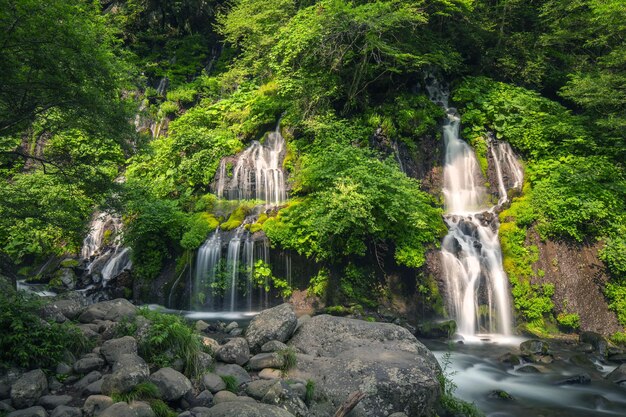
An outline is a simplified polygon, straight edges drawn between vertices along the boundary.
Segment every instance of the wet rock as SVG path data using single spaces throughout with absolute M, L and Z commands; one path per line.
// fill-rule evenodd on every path
M 136 339 L 130 336 L 125 336 L 121 338 L 113 339 L 104 342 L 101 348 L 101 353 L 109 364 L 114 364 L 118 359 L 121 355 L 128 354 L 137 354 L 137 343 Z
M 96 320 L 104 320 L 119 321 L 125 318 L 131 318 L 135 316 L 137 308 L 126 299 L 119 298 L 114 300 L 101 302 L 90 306 L 79 316 L 78 320 L 82 323 L 90 323 Z
M 229 333 L 233 330 L 237 328 L 239 328 L 239 326 L 237 322 L 233 321 L 226 326 L 224 330 L 227 333 Z
M 440 387 L 437 377 L 440 368 L 432 353 L 404 328 L 389 323 L 373 323 L 326 315 L 319 315 L 305 322 L 288 344 L 302 354 L 297 354 L 297 367 L 289 372 L 290 376 L 315 381 L 317 391 L 329 400 L 325 403 L 314 403 L 311 408 L 311 415 L 322 414 L 336 410 L 351 393 L 358 390 L 369 393 L 352 412 L 352 416 L 383 416 L 400 411 L 412 416 L 434 415 L 434 407 L 440 395 Z
M 192 390 L 192 385 L 189 379 L 179 372 L 171 368 L 162 368 L 150 376 L 150 381 L 156 385 L 159 390 L 162 399 L 166 401 L 176 401 Z
M 524 373 L 532 374 L 535 373 L 540 373 L 540 370 L 534 366 L 530 365 L 526 365 L 517 369 L 517 372 Z
M 519 357 L 509 352 L 508 352 L 497 359 L 502 363 L 504 363 L 513 366 L 519 365 L 521 362 Z
M 613 362 L 623 364 L 621 363 L 626 363 L 626 354 L 617 354 L 609 356 L 609 360 Z
M 119 360 L 114 365 L 112 374 L 105 377 L 102 386 L 102 393 L 109 395 L 115 392 L 122 393 L 129 392 L 136 385 L 147 380 L 149 376 L 149 368 L 142 358 L 133 354 L 125 354 L 120 356 Z
M 548 354 L 550 350 L 547 342 L 536 339 L 531 339 L 533 340 L 528 340 L 520 344 L 521 355 L 525 357 L 530 357 L 534 355 L 544 355 Z
M 292 305 L 288 304 L 283 304 L 276 307 L 265 310 L 253 318 L 246 331 L 246 338 L 249 344 L 251 351 L 258 352 L 263 344 L 273 340 L 284 342 L 289 339 L 295 330 L 297 323 L 297 319 Z
M 247 340 L 243 338 L 233 338 L 219 348 L 216 353 L 216 358 L 221 361 L 227 363 L 235 363 L 239 365 L 243 365 L 248 362 L 250 356 L 250 352 Z
M 236 364 L 224 364 L 218 363 L 215 368 L 215 373 L 220 376 L 233 376 L 236 381 L 238 386 L 251 381 L 249 374 L 240 366 Z
M 626 364 L 621 364 L 614 370 L 606 376 L 606 379 L 615 383 L 620 384 L 626 382 Z
M 210 327 L 208 323 L 207 323 L 202 320 L 198 320 L 195 324 L 194 328 L 195 326 L 196 331 L 200 333 L 206 331 Z
M 105 365 L 105 361 L 99 357 L 84 357 L 75 362 L 73 367 L 75 372 L 79 374 L 86 374 L 90 372 L 95 370 L 99 370 Z
M 81 391 L 91 384 L 101 379 L 102 378 L 102 374 L 98 371 L 92 371 L 79 380 L 75 385 L 74 383 L 74 387 L 77 391 Z
M 276 352 L 287 349 L 287 345 L 279 341 L 275 340 L 274 340 L 264 344 L 261 348 L 261 351 L 265 353 Z
M 7 417 L 47 417 L 47 412 L 43 407 L 39 406 L 30 407 L 25 409 L 14 411 L 8 414 Z
M 255 371 L 257 370 L 261 370 L 265 368 L 283 368 L 285 361 L 284 356 L 281 355 L 275 352 L 270 353 L 261 353 L 254 356 L 250 359 L 248 365 L 247 364 L 248 369 Z
M 596 365 L 584 354 L 576 354 L 572 356 L 571 356 L 569 360 L 571 363 L 578 366 L 596 370 Z
M 417 335 L 425 338 L 436 339 L 440 338 L 445 339 L 452 337 L 456 331 L 457 327 L 455 320 L 447 320 L 449 321 L 435 322 L 429 322 L 421 323 L 417 326 L 416 333 Z
M 82 410 L 76 407 L 70 407 L 65 405 L 61 405 L 56 408 L 53 411 L 50 416 L 51 417 L 82 417 Z
M 39 398 L 38 404 L 44 407 L 45 409 L 50 410 L 54 409 L 59 406 L 68 404 L 72 401 L 72 397 L 68 395 L 46 395 Z
M 582 374 L 578 375 L 575 375 L 559 380 L 554 383 L 556 385 L 586 385 L 591 383 L 591 379 L 589 375 L 587 374 Z
M 113 405 L 113 401 L 110 397 L 102 395 L 92 395 L 87 398 L 83 406 L 83 412 L 86 417 L 95 417 L 99 415 L 107 408 Z
M 505 400 L 509 401 L 514 399 L 510 394 L 505 391 L 496 389 L 497 390 L 493 390 L 488 394 L 488 398 L 493 399 Z
M 577 351 L 587 353 L 592 353 L 594 350 L 594 346 L 589 343 L 580 343 L 576 348 Z
M 226 385 L 220 376 L 216 374 L 212 373 L 207 373 L 203 375 L 202 380 L 203 386 L 212 393 L 215 393 L 226 389 Z
M 582 343 L 588 343 L 592 345 L 595 351 L 597 351 L 601 356 L 606 356 L 608 352 L 608 343 L 606 339 L 601 335 L 597 333 L 593 332 L 582 332 L 579 337 L 579 341 Z
M 36 404 L 39 399 L 48 390 L 48 384 L 46 376 L 40 368 L 26 373 L 19 378 L 12 386 L 10 396 L 13 404 L 16 409 L 31 407 Z

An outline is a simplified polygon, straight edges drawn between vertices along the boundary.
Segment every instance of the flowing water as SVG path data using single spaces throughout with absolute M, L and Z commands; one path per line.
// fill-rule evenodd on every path
M 521 187 L 522 171 L 507 143 L 494 142 L 490 147 L 499 183 L 498 204 L 492 205 L 485 184 L 486 180 L 472 148 L 459 137 L 460 118 L 456 110 L 448 105 L 448 92 L 432 78 L 427 88 L 432 101 L 444 108 L 447 116 L 444 122 L 443 135 L 445 146 L 444 177 L 443 193 L 445 202 L 445 221 L 449 230 L 442 243 L 441 255 L 446 288 L 446 298 L 448 313 L 457 320 L 458 332 L 466 338 L 474 338 L 484 333 L 504 335 L 511 335 L 512 320 L 507 277 L 502 268 L 502 258 L 498 235 L 497 209 L 508 200 L 507 193 L 510 188 Z

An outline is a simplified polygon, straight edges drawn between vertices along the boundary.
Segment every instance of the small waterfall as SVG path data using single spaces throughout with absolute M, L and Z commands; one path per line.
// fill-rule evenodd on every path
M 448 106 L 448 93 L 432 76 L 427 82 L 427 89 L 432 101 L 444 108 L 447 115 L 443 129 L 445 148 L 444 180 L 445 220 L 449 229 L 447 236 L 443 239 L 441 253 L 447 292 L 448 311 L 457 321 L 459 333 L 470 336 L 483 332 L 511 335 L 512 320 L 507 278 L 502 267 L 502 256 L 499 242 L 496 209 L 507 200 L 507 188 L 520 187 L 522 182 L 522 172 L 508 144 L 500 142 L 490 146 L 499 183 L 499 202 L 497 206 L 488 207 L 487 189 L 482 185 L 485 181 L 473 150 L 459 137 L 460 119 L 455 109 Z M 505 166 L 512 177 L 508 184 L 504 179 L 503 170 Z
M 492 139 L 489 142 L 489 148 L 492 159 L 494 163 L 498 182 L 499 199 L 498 206 L 501 206 L 508 201 L 508 189 L 521 189 L 523 185 L 523 172 L 521 167 L 510 146 L 507 142 L 503 142 Z
M 252 296 L 254 285 L 254 240 L 249 235 L 245 241 L 244 248 L 244 261 L 245 269 L 244 269 L 247 273 L 246 299 L 247 309 L 248 311 L 252 311 Z
M 232 167 L 232 174 L 228 172 L 226 159 L 221 161 L 216 177 L 215 192 L 219 198 L 226 198 L 232 200 L 244 200 L 255 199 L 264 201 L 267 206 L 276 206 L 287 200 L 284 174 L 281 166 L 286 150 L 286 143 L 280 132 L 278 124 L 276 130 L 270 133 L 263 144 L 258 141 L 253 141 L 249 147 L 238 156 Z
M 194 285 L 196 297 L 203 297 L 201 299 L 193 298 L 191 305 L 196 306 L 204 304 L 213 305 L 213 293 L 211 287 L 215 280 L 219 262 L 221 258 L 222 248 L 220 233 L 218 228 L 204 243 L 199 249 L 196 260 L 195 280 Z M 203 294 L 202 296 L 198 296 L 198 294 Z
M 237 300 L 236 298 L 238 281 L 240 260 L 240 251 L 244 228 L 241 225 L 236 231 L 234 236 L 230 241 L 228 247 L 226 267 L 230 281 L 226 289 L 226 293 L 225 302 L 227 302 L 224 309 L 228 311 L 235 311 Z
M 116 251 L 110 259 L 105 265 L 101 272 L 102 276 L 102 282 L 103 288 L 109 280 L 117 276 L 122 272 L 131 268 L 132 266 L 132 262 L 130 258 L 130 248 L 125 247 L 118 251 L 116 247 Z

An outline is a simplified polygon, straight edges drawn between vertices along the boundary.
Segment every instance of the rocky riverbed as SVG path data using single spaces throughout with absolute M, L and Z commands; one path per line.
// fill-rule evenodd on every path
M 321 417 L 333 415 L 353 392 L 365 394 L 350 415 L 354 417 L 421 416 L 433 415 L 440 395 L 439 366 L 433 354 L 405 328 L 390 323 L 374 323 L 326 315 L 296 317 L 293 306 L 285 304 L 262 312 L 251 321 L 245 332 L 234 323 L 224 327 L 201 321 L 194 323 L 207 350 L 198 354 L 201 372 L 195 376 L 185 375 L 182 362 L 163 367 L 148 363 L 139 353 L 138 347 L 152 324 L 147 318 L 137 315 L 137 308 L 124 298 L 83 306 L 72 298 L 53 302 L 44 309 L 44 317 L 60 322 L 67 320 L 77 321 L 84 335 L 95 342 L 95 349 L 76 358 L 68 351 L 64 361 L 51 371 L 32 366 L 31 370 L 11 369 L 0 374 L 0 412 L 12 417 L 159 417 L 165 414 L 133 394 L 149 383 L 157 388 L 156 396 L 180 417 Z M 116 331 L 122 323 L 133 322 L 136 327 L 135 335 L 120 337 Z

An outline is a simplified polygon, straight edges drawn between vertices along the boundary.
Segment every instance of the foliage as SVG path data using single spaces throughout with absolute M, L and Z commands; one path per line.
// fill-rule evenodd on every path
M 267 293 L 273 288 L 277 289 L 283 298 L 287 298 L 291 296 L 293 289 L 287 280 L 279 278 L 273 275 L 270 265 L 262 260 L 257 260 L 253 267 L 253 278 L 257 286 L 264 288 Z
M 609 308 L 616 312 L 619 322 L 626 327 L 626 283 L 624 279 L 618 279 L 607 282 L 605 289 L 605 294 L 609 302 Z
M 578 314 L 574 313 L 566 313 L 564 312 L 557 315 L 557 321 L 559 325 L 570 331 L 573 330 L 577 330 L 580 326 L 580 318 Z
M 75 325 L 67 323 L 44 322 L 39 315 L 43 304 L 39 299 L 31 297 L 20 292 L 12 293 L 0 293 L 0 326 L 4 329 L 0 336 L 0 367 L 9 367 L 15 365 L 27 368 L 48 367 L 56 365 L 63 357 L 64 353 L 68 351 L 78 356 L 89 349 L 89 345 L 82 333 Z
M 140 341 L 139 348 L 141 356 L 151 363 L 161 367 L 170 366 L 177 359 L 182 359 L 184 367 L 183 371 L 188 377 L 193 378 L 201 374 L 204 370 L 200 368 L 199 355 L 201 351 L 201 340 L 191 327 L 186 324 L 181 317 L 174 315 L 161 313 L 143 308 L 138 313 L 147 318 L 151 323 L 145 338 Z
M 280 357 L 281 357 L 283 361 L 283 365 L 281 368 L 282 373 L 285 374 L 290 370 L 296 367 L 297 363 L 297 359 L 296 352 L 293 348 L 285 348 L 277 352 Z
M 306 383 L 305 403 L 307 404 L 311 404 L 312 400 L 314 399 L 315 391 L 316 384 L 314 380 L 310 379 L 308 379 Z
M 452 379 L 456 373 L 456 371 L 449 371 L 449 367 L 451 362 L 451 352 L 449 351 L 444 354 L 441 364 L 442 366 L 441 372 L 437 376 L 441 389 L 441 395 L 439 398 L 439 406 L 443 409 L 445 413 L 449 413 L 455 415 L 459 414 L 470 417 L 479 417 L 484 415 L 475 405 L 459 399 L 454 396 L 457 387 Z
M 210 232 L 213 232 L 219 225 L 219 221 L 211 214 L 204 212 L 191 215 L 188 220 L 185 233 L 182 235 L 181 244 L 182 248 L 190 250 L 197 249 L 206 239 Z
M 111 396 L 113 402 L 124 402 L 131 403 L 134 401 L 147 401 L 156 417 L 173 417 L 177 415 L 167 404 L 160 399 L 160 393 L 157 386 L 150 382 L 141 382 L 133 387 L 131 391 L 127 393 L 113 393 Z
M 221 378 L 224 383 L 226 386 L 226 390 L 235 393 L 237 393 L 239 384 L 238 386 L 237 380 L 234 376 L 230 375 L 222 375 Z
M 316 275 L 311 278 L 309 282 L 309 286 L 307 289 L 307 295 L 310 296 L 324 297 L 326 293 L 328 286 L 329 278 L 329 273 L 327 269 L 321 268 Z

